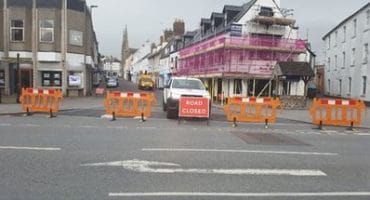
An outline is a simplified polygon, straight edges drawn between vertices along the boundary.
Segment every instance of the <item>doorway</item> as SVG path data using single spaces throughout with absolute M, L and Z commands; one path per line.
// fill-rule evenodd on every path
M 21 88 L 32 88 L 33 84 L 32 74 L 33 76 L 33 74 L 31 69 L 22 69 L 20 70 L 20 74 L 21 82 L 20 80 L 21 86 L 20 84 Z

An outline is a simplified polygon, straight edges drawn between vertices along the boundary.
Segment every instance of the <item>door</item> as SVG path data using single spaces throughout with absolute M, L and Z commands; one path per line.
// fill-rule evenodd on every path
M 33 84 L 31 83 L 33 82 L 32 79 L 32 70 L 28 69 L 22 69 L 21 71 L 20 69 L 21 84 L 21 88 L 32 88 Z

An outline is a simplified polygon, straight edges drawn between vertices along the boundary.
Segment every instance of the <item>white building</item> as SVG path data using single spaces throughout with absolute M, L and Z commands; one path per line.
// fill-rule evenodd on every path
M 126 69 L 130 71 L 131 75 L 131 81 L 135 83 L 138 81 L 138 78 L 140 74 L 146 71 L 148 72 L 152 71 L 152 67 L 149 65 L 148 56 L 150 55 L 151 51 L 151 43 L 148 39 L 134 54 L 133 53 L 131 58 L 127 58 L 132 60 L 129 62 L 128 63 L 126 59 L 126 64 L 130 64 L 130 66 L 126 66 Z
M 340 23 L 323 37 L 326 44 L 325 51 L 325 58 L 326 62 L 325 73 L 325 94 L 327 95 L 346 98 L 352 98 L 361 99 L 366 101 L 370 101 L 370 89 L 369 85 L 370 69 L 370 57 L 369 53 L 370 33 L 370 2 Z
M 103 70 L 104 70 L 106 74 L 113 74 L 117 76 L 121 77 L 122 67 L 120 60 L 119 60 L 115 58 L 110 57 L 106 57 L 102 59 L 103 63 Z

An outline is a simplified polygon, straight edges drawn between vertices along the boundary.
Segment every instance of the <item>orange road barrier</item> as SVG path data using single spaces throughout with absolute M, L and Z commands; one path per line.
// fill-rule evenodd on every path
M 62 91 L 60 90 L 48 89 L 39 89 L 27 88 L 23 88 L 21 92 L 20 101 L 22 108 L 23 111 L 27 112 L 27 116 L 28 115 L 32 112 L 43 112 L 50 113 L 50 117 L 53 117 L 53 113 L 57 113 L 59 110 L 60 103 L 62 99 Z
M 144 122 L 144 117 L 151 117 L 151 112 L 152 104 L 156 102 L 155 97 L 153 93 L 141 93 L 127 92 L 111 91 L 113 92 L 108 92 L 104 103 L 107 114 L 113 115 L 113 119 L 114 121 L 116 116 L 125 117 L 134 117 L 141 116 Z
M 360 100 L 353 100 L 331 99 L 314 99 L 312 106 L 310 109 L 310 113 L 312 117 L 312 123 L 319 126 L 320 129 L 322 129 L 322 125 L 344 126 L 348 126 L 352 129 L 354 125 L 358 126 L 361 125 L 362 119 L 362 113 L 366 106 L 364 102 Z
M 235 127 L 237 122 L 249 122 L 266 123 L 266 129 L 268 123 L 276 123 L 276 115 L 277 109 L 280 105 L 280 100 L 278 99 L 267 97 L 262 98 L 248 97 L 233 97 L 228 99 L 228 101 L 224 108 L 226 115 L 228 121 L 233 121 Z

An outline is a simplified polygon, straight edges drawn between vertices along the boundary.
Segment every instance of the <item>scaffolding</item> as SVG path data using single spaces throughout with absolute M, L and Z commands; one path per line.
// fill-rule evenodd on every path
M 260 16 L 256 16 L 248 22 L 250 30 L 247 35 L 241 37 L 231 36 L 227 33 L 193 45 L 180 51 L 180 65 L 177 74 L 184 76 L 190 76 L 207 77 L 211 78 L 214 83 L 213 77 L 232 78 L 247 78 L 249 87 L 250 78 L 254 78 L 253 87 L 253 96 L 256 96 L 255 88 L 256 84 L 255 79 L 260 79 L 269 80 L 267 84 L 258 95 L 259 96 L 269 85 L 269 94 L 271 94 L 271 85 L 274 78 L 274 68 L 277 62 L 284 61 L 298 61 L 299 54 L 306 53 L 306 41 L 298 39 L 291 39 L 292 26 L 295 24 L 295 20 L 286 18 Z M 290 26 L 290 31 L 287 38 L 283 38 L 284 34 L 276 37 L 275 34 L 267 35 L 259 34 L 259 31 L 251 29 L 260 27 L 258 25 L 279 27 L 280 26 Z M 261 9 L 256 5 L 253 9 L 257 10 Z

